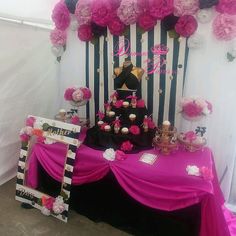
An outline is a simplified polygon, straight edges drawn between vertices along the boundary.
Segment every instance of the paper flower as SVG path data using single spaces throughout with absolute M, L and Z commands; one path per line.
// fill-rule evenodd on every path
M 165 29 L 166 30 L 168 31 L 174 29 L 177 22 L 179 18 L 179 17 L 176 16 L 172 14 L 169 15 L 163 18 L 162 23 L 162 24 Z
M 102 26 L 97 25 L 96 23 L 92 22 L 91 26 L 92 28 L 92 32 L 95 37 L 99 37 L 106 34 L 107 30 L 107 28 Z
M 141 99 L 137 101 L 137 107 L 140 108 L 144 108 L 145 106 L 145 101 L 142 99 Z
M 151 16 L 148 12 L 145 13 L 139 16 L 138 21 L 138 23 L 139 27 L 146 31 L 149 31 L 153 29 L 157 22 L 155 18 Z
M 138 5 L 138 0 L 122 0 L 120 5 L 118 9 L 117 10 L 117 15 L 124 24 L 128 25 L 136 23 L 139 16 L 142 12 L 142 10 L 139 4 Z
M 42 206 L 43 206 L 49 210 L 52 210 L 53 206 L 53 204 L 55 201 L 56 200 L 52 197 L 47 197 L 43 196 L 41 200 L 42 200 Z
M 236 13 L 236 1 L 234 0 L 220 0 L 218 5 L 217 5 L 215 9 L 219 12 L 222 13 L 230 14 L 231 15 L 235 15 Z
M 80 87 L 82 88 L 78 88 L 83 92 L 83 99 L 89 100 L 91 98 L 92 94 L 90 89 L 86 87 Z
M 51 48 L 51 52 L 52 52 L 54 56 L 59 57 L 63 55 L 64 51 L 64 47 L 62 46 L 52 46 Z
M 109 124 L 105 122 L 104 123 L 100 125 L 100 129 L 104 131 L 105 130 L 105 126 L 107 126 Z
M 212 170 L 207 167 L 204 166 L 200 168 L 200 173 L 203 178 L 203 179 L 208 180 L 212 180 L 214 177 L 212 171 Z
M 183 15 L 185 16 L 181 16 L 175 26 L 175 29 L 177 33 L 184 37 L 188 37 L 192 35 L 196 30 L 198 25 L 196 20 L 193 16 L 189 15 Z
M 84 97 L 83 91 L 79 89 L 78 89 L 74 91 L 72 95 L 73 101 L 77 102 L 81 102 L 83 99 L 83 95 Z
M 195 132 L 193 131 L 189 131 L 185 133 L 184 136 L 186 140 L 186 141 L 191 142 L 195 140 L 196 140 L 197 136 Z
M 113 17 L 115 18 L 112 18 L 110 22 L 108 24 L 108 28 L 112 35 L 114 35 L 118 36 L 122 35 L 125 29 L 125 24 L 117 17 Z
M 34 117 L 28 117 L 26 120 L 26 126 L 28 126 L 33 127 L 36 120 Z
M 148 121 L 148 128 L 150 129 L 154 129 L 156 126 L 155 122 L 152 122 L 154 121 L 150 118 L 149 117 L 147 123 Z
M 123 105 L 123 100 L 119 100 L 113 105 L 117 108 L 121 108 Z
M 106 160 L 113 161 L 115 160 L 116 154 L 114 150 L 115 149 L 110 148 L 108 149 L 106 149 L 104 153 L 103 151 L 103 156 Z
M 194 165 L 188 165 L 186 168 L 186 170 L 188 174 L 188 175 L 199 176 L 200 176 L 200 171 L 198 167 Z
M 22 134 L 20 134 L 20 140 L 23 142 L 28 142 L 30 138 L 31 137 L 24 133 Z
M 91 25 L 81 25 L 78 29 L 78 36 L 81 41 L 88 41 L 92 40 L 93 36 Z
M 64 31 L 60 30 L 56 28 L 55 29 L 51 31 L 50 36 L 51 41 L 54 46 L 64 46 L 66 43 L 67 37 L 67 33 Z
M 80 121 L 80 120 L 79 116 L 75 115 L 73 116 L 72 116 L 71 120 L 71 124 L 78 125 Z
M 72 94 L 75 92 L 76 88 L 67 88 L 65 91 L 64 96 L 65 100 L 70 101 L 73 99 Z
M 212 9 L 201 9 L 203 10 L 199 10 L 197 13 L 197 18 L 200 23 L 207 23 L 211 21 L 213 17 L 213 13 Z
M 67 29 L 69 27 L 70 23 L 70 14 L 68 9 L 64 1 L 59 1 L 55 6 L 52 13 L 52 19 L 55 24 L 56 28 L 63 31 Z
M 77 88 L 73 87 L 71 88 L 67 88 L 65 91 L 64 96 L 65 100 L 70 102 L 73 106 L 81 106 L 86 104 L 91 97 L 91 92 L 89 88 L 83 87 Z
M 58 196 L 53 203 L 52 209 L 55 214 L 61 214 L 65 209 L 65 205 L 63 199 L 63 197 L 62 196 Z
M 91 10 L 91 0 L 79 0 L 76 6 L 75 12 L 75 16 L 80 26 L 81 25 L 87 24 L 91 22 L 92 15 Z
M 125 160 L 127 158 L 126 154 L 122 151 L 121 150 L 117 150 L 115 154 L 115 159 L 121 161 L 121 160 Z
M 133 145 L 129 140 L 124 142 L 123 142 L 120 149 L 123 151 L 131 151 L 133 149 Z
M 65 0 L 65 3 L 70 13 L 73 14 L 75 13 L 76 3 L 77 5 L 78 0 Z
M 202 47 L 204 42 L 203 36 L 198 34 L 195 34 L 191 36 L 188 39 L 187 44 L 189 48 L 193 49 L 197 49 Z
M 140 129 L 137 125 L 133 125 L 129 128 L 129 132 L 133 134 L 134 135 L 139 135 L 140 133 Z
M 99 120 L 104 120 L 102 119 L 106 116 L 105 115 L 103 112 L 99 111 L 97 111 L 99 112 L 95 115 L 98 116 Z
M 228 41 L 231 40 L 236 37 L 236 16 L 233 16 L 225 14 L 220 14 L 214 19 L 213 24 L 213 31 L 217 39 L 222 40 Z
M 199 0 L 174 0 L 174 15 L 178 16 L 189 15 L 193 15 L 198 11 L 199 7 Z
M 156 19 L 160 20 L 164 18 L 164 17 L 173 13 L 174 8 L 173 4 L 173 0 L 149 0 L 149 5 L 150 15 Z
M 98 0 L 100 1 L 93 1 L 92 8 L 92 21 L 96 23 L 98 25 L 103 26 L 107 26 L 109 22 L 110 22 L 113 15 L 114 14 L 115 14 L 114 10 L 112 7 L 112 3 L 111 5 L 110 1 L 102 0 Z
M 200 9 L 209 8 L 213 7 L 213 6 L 218 4 L 219 2 L 219 0 L 199 0 L 199 5 Z

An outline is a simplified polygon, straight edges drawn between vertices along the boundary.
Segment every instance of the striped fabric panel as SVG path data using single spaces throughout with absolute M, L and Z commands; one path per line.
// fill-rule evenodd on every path
M 87 107 L 87 117 L 89 117 L 92 125 L 94 125 L 97 111 L 102 110 L 104 102 L 108 101 L 109 97 L 114 89 L 114 68 L 121 66 L 128 53 L 133 64 L 146 70 L 153 67 L 149 65 L 148 69 L 147 59 L 153 60 L 154 65 L 159 62 L 152 54 L 151 49 L 154 45 L 163 44 L 167 45 L 169 51 L 167 55 L 161 55 L 161 60 L 166 61 L 166 65 L 161 66 L 161 71 L 157 68 L 153 74 L 144 73 L 141 83 L 142 97 L 145 101 L 150 115 L 152 115 L 153 119 L 156 123 L 160 124 L 165 120 L 170 120 L 170 122 L 178 127 L 179 122 L 178 109 L 178 105 L 183 92 L 184 79 L 187 64 L 188 52 L 186 45 L 186 39 L 180 40 L 169 38 L 168 34 L 161 25 L 159 21 L 153 30 L 142 34 L 136 25 L 131 25 L 126 32 L 124 36 L 114 36 L 107 32 L 107 36 L 102 36 L 96 44 L 87 43 L 86 48 L 86 85 L 90 87 L 94 95 Z M 124 46 L 121 56 L 114 55 L 121 45 Z M 127 42 L 131 43 L 128 46 Z

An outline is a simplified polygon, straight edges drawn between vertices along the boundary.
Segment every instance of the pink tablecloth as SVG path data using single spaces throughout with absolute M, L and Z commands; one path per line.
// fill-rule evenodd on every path
M 77 153 L 72 184 L 79 185 L 100 180 L 111 170 L 119 183 L 126 192 L 135 199 L 145 205 L 153 208 L 168 211 L 179 209 L 201 202 L 202 209 L 201 226 L 201 231 L 200 236 L 229 236 L 230 234 L 221 208 L 224 201 L 217 179 L 210 149 L 206 148 L 202 151 L 191 153 L 181 151 L 169 156 L 160 156 L 153 166 L 140 162 L 139 159 L 142 153 L 128 155 L 127 159 L 122 161 L 108 161 L 102 157 L 103 152 L 92 149 L 82 144 Z M 30 161 L 28 175 L 28 185 L 36 189 L 38 182 L 37 177 L 38 161 L 51 177 L 60 182 L 62 177 L 66 147 L 62 144 L 57 143 L 49 145 L 39 143 L 34 146 Z M 213 181 L 207 181 L 200 177 L 193 176 L 189 176 L 186 171 L 187 165 L 195 165 L 199 167 L 205 166 L 213 169 L 215 177 Z M 154 153 L 153 149 L 145 152 Z

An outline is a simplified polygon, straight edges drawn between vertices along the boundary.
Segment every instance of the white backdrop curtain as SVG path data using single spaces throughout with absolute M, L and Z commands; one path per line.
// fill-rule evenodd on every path
M 228 63 L 226 55 L 232 46 L 233 42 L 224 43 L 216 40 L 213 35 L 211 29 L 211 23 L 205 25 L 199 24 L 198 33 L 204 37 L 204 46 L 200 49 L 190 49 L 187 73 L 187 78 L 185 86 L 185 96 L 198 96 L 209 100 L 213 105 L 213 114 L 204 120 L 193 124 L 183 120 L 182 129 L 185 131 L 189 130 L 198 126 L 207 126 L 207 131 L 208 145 L 212 148 L 214 155 L 219 180 L 221 181 L 221 187 L 224 193 L 226 200 L 235 204 L 236 204 L 236 176 L 235 172 L 236 144 L 236 108 L 235 104 L 236 98 L 236 60 Z
M 0 80 L 0 105 L 1 109 L 0 116 L 0 184 L 15 176 L 18 157 L 20 148 L 19 135 L 20 128 L 24 126 L 24 121 L 28 114 L 37 115 L 47 117 L 53 117 L 57 109 L 58 88 L 57 71 L 57 63 L 50 50 L 49 31 L 44 30 L 34 27 L 0 21 Z

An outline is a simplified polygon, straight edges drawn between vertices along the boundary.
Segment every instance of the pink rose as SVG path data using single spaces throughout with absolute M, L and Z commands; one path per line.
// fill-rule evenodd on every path
M 132 133 L 134 135 L 139 135 L 140 133 L 140 128 L 138 126 L 134 125 L 132 125 L 129 129 L 130 133 Z
M 121 20 L 117 17 L 113 18 L 112 19 L 108 24 L 108 28 L 111 33 L 112 34 L 118 36 L 122 35 L 123 31 L 124 33 L 125 27 L 125 26 L 123 22 L 121 22 Z
M 71 120 L 71 124 L 78 125 L 80 121 L 80 119 L 77 115 L 73 115 L 75 116 L 72 116 Z
M 50 36 L 51 41 L 54 46 L 64 46 L 66 43 L 67 37 L 67 33 L 64 31 L 60 30 L 56 28 L 55 29 L 51 31 Z
M 141 99 L 137 101 L 137 107 L 140 108 L 144 108 L 145 106 L 145 101 L 142 99 Z
M 92 29 L 90 25 L 81 25 L 78 29 L 78 36 L 81 41 L 88 41 L 92 40 L 93 36 Z
M 74 88 L 70 88 L 66 89 L 66 90 L 64 94 L 64 96 L 65 100 L 69 101 L 73 100 L 72 94 L 74 93 L 76 89 Z
M 146 12 L 147 13 L 142 14 L 144 15 L 139 16 L 138 21 L 138 25 L 143 29 L 146 31 L 149 31 L 153 29 L 157 22 L 156 22 L 155 18 L 154 18 Z
M 227 40 L 225 41 L 232 40 L 235 36 L 236 38 L 236 16 L 233 16 L 225 14 L 220 14 L 214 19 L 213 24 L 213 31 L 217 39 L 222 40 Z
M 217 5 L 215 9 L 219 12 L 222 13 L 226 13 L 231 15 L 235 15 L 236 13 L 236 1 L 234 0 L 220 0 L 218 5 Z
M 126 154 L 122 151 L 121 150 L 117 150 L 115 154 L 116 161 L 117 160 L 125 160 L 127 158 Z
M 26 126 L 28 126 L 33 127 L 36 120 L 34 117 L 28 117 L 26 120 Z
M 124 142 L 123 142 L 120 149 L 123 151 L 131 151 L 133 149 L 133 145 L 129 140 Z
M 190 15 L 194 15 L 199 9 L 199 0 L 174 0 L 174 15 L 177 16 Z
M 56 28 L 63 31 L 65 30 L 69 27 L 70 23 L 70 14 L 68 9 L 64 1 L 59 1 L 55 6 L 52 13 L 52 20 L 54 21 Z
M 198 24 L 196 20 L 193 16 L 189 15 L 184 15 L 179 18 L 175 26 L 175 29 L 177 33 L 184 37 L 188 37 L 192 35 L 196 30 L 198 26 Z
M 214 177 L 212 171 L 212 170 L 207 167 L 204 166 L 200 168 L 200 172 L 202 177 L 204 178 L 202 179 L 208 180 L 212 180 Z
M 75 16 L 80 26 L 81 25 L 87 24 L 91 22 L 92 15 L 91 10 L 91 0 L 79 0 L 76 6 L 75 12 Z
M 83 98 L 87 100 L 89 100 L 91 97 L 92 96 L 91 91 L 90 89 L 86 87 L 83 87 L 79 89 L 83 92 Z
M 186 115 L 188 117 L 193 118 L 197 117 L 201 115 L 203 110 L 203 107 L 199 106 L 195 101 L 188 103 L 183 106 L 183 111 L 184 115 Z
M 164 17 L 173 13 L 174 8 L 173 5 L 173 0 L 149 0 L 150 10 L 150 15 L 156 19 L 160 20 L 164 18 Z
M 78 89 L 74 91 L 72 95 L 73 101 L 78 102 L 84 101 L 83 100 L 84 95 L 81 89 Z

